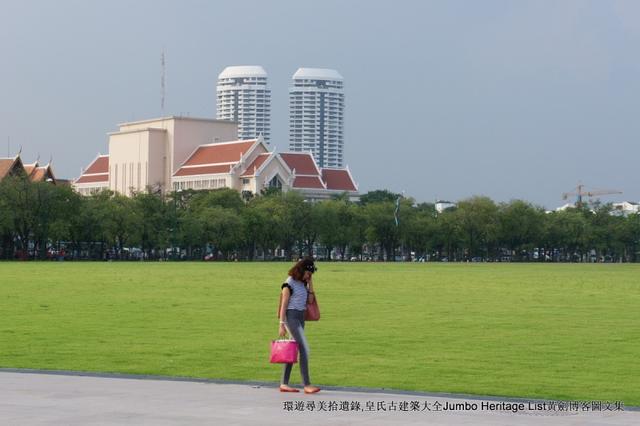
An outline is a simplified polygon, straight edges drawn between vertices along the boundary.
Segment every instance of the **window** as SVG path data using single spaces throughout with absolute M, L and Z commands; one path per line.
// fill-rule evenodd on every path
M 275 175 L 271 180 L 268 185 L 269 188 L 282 188 L 282 183 L 278 175 Z

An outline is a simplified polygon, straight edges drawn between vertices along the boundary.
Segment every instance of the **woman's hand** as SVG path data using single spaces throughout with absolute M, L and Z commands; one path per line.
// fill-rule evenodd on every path
M 312 293 L 314 292 L 313 279 L 311 274 L 307 282 L 307 290 Z
M 284 336 L 287 334 L 287 331 L 284 324 L 280 324 L 279 327 L 279 336 L 283 337 Z

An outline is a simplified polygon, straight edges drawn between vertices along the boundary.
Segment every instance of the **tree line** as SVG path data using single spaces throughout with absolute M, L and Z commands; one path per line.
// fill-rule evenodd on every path
M 350 202 L 346 194 L 319 202 L 306 202 L 299 192 L 272 190 L 244 201 L 233 189 L 173 192 L 163 196 L 143 191 L 129 198 L 106 190 L 87 197 L 80 195 L 69 186 L 30 181 L 22 176 L 9 176 L 0 183 L 0 257 L 4 259 L 150 259 L 288 260 L 309 254 L 321 259 L 346 260 L 477 261 L 636 262 L 640 253 L 640 215 L 613 215 L 611 205 L 597 204 L 548 213 L 542 208 L 522 200 L 499 204 L 486 197 L 476 196 L 461 201 L 454 207 L 438 213 L 433 203 L 417 203 L 411 198 L 383 190 L 372 191 L 361 196 L 359 202 Z

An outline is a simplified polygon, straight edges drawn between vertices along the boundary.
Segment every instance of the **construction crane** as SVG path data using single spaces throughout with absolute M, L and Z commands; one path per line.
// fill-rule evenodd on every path
M 617 190 L 601 190 L 585 191 L 583 184 L 579 183 L 576 188 L 570 192 L 562 193 L 562 199 L 565 200 L 570 196 L 576 196 L 576 206 L 578 207 L 582 206 L 583 197 L 592 197 L 602 195 L 618 194 L 622 194 L 622 192 Z

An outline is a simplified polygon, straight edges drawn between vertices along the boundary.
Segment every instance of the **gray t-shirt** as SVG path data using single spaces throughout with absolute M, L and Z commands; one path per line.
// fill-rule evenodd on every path
M 288 304 L 287 309 L 293 309 L 302 311 L 306 309 L 306 305 L 308 294 L 306 286 L 304 282 L 295 280 L 293 277 L 289 276 L 285 282 L 282 286 L 282 288 L 287 287 L 290 289 L 291 293 Z

